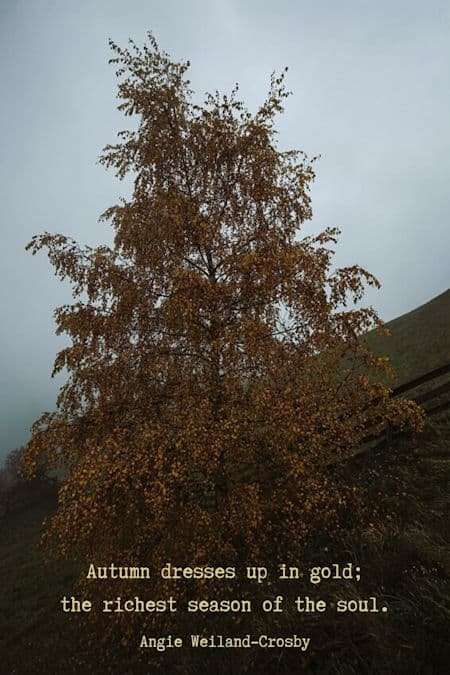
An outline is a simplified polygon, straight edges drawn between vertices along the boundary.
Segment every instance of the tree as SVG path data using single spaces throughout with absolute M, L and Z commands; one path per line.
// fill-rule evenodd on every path
M 69 376 L 58 397 L 57 411 L 45 413 L 35 424 L 25 455 L 29 472 L 43 453 L 51 464 L 63 464 L 68 474 L 46 539 L 61 555 L 79 554 L 91 562 L 98 560 L 201 563 L 262 562 L 299 555 L 312 532 L 338 525 L 342 509 L 352 501 L 352 489 L 328 474 L 329 460 L 358 446 L 364 434 L 369 405 L 380 423 L 417 424 L 417 411 L 410 402 L 391 402 L 387 386 L 366 373 L 384 368 L 385 362 L 367 351 L 359 335 L 381 323 L 373 309 L 359 307 L 366 284 L 378 286 L 377 279 L 357 265 L 333 270 L 333 247 L 340 232 L 332 227 L 314 236 L 301 236 L 303 223 L 312 217 L 309 189 L 314 177 L 312 164 L 301 151 L 281 151 L 276 144 L 275 115 L 283 111 L 285 73 L 272 76 L 267 98 L 253 115 L 238 98 L 238 86 L 230 95 L 208 94 L 203 104 L 195 104 L 186 74 L 190 63 L 172 61 L 151 36 L 142 50 L 132 42 L 125 50 L 111 42 L 117 67 L 119 107 L 127 116 L 138 115 L 138 129 L 119 133 L 119 143 L 106 146 L 100 161 L 122 178 L 130 171 L 134 177 L 133 195 L 105 212 L 115 231 L 114 246 L 82 247 L 63 235 L 44 233 L 27 244 L 33 253 L 45 248 L 58 276 L 73 282 L 74 304 L 56 309 L 57 333 L 67 333 L 73 343 L 58 354 L 53 372 L 67 369 Z

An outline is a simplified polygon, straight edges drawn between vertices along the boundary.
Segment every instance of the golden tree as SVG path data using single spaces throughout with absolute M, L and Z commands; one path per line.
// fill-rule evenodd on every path
M 57 332 L 69 334 L 72 344 L 57 355 L 54 371 L 68 370 L 68 380 L 59 393 L 57 411 L 45 413 L 35 424 L 25 455 L 29 473 L 41 455 L 52 465 L 62 465 L 68 476 L 59 494 L 59 507 L 47 531 L 47 541 L 63 555 L 80 554 L 90 561 L 137 561 L 158 564 L 176 560 L 187 564 L 273 560 L 299 554 L 310 533 L 335 525 L 352 492 L 328 473 L 329 460 L 358 446 L 364 434 L 369 405 L 380 422 L 415 423 L 417 410 L 408 402 L 392 402 L 387 387 L 366 373 L 385 364 L 366 349 L 359 335 L 380 323 L 374 309 L 359 307 L 366 284 L 379 285 L 374 277 L 358 266 L 333 269 L 333 249 L 339 230 L 329 228 L 315 236 L 300 236 L 303 223 L 311 218 L 309 188 L 314 178 L 312 164 L 302 152 L 278 150 L 274 120 L 287 95 L 283 74 L 272 77 L 267 98 L 253 115 L 239 99 L 237 86 L 230 95 L 208 94 L 202 105 L 195 103 L 186 75 L 189 62 L 173 62 L 149 34 L 149 42 L 141 50 L 132 41 L 126 50 L 110 42 L 117 66 L 119 109 L 140 119 L 135 131 L 121 131 L 118 143 L 105 148 L 100 161 L 122 178 L 130 171 L 134 178 L 133 196 L 105 212 L 115 231 L 114 246 L 82 247 L 63 235 L 44 233 L 27 244 L 34 254 L 44 247 L 58 275 L 73 282 L 74 304 L 56 309 Z

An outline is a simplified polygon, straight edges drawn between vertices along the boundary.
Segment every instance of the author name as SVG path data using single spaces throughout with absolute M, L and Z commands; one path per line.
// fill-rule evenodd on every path
M 142 634 L 138 647 L 143 648 L 155 649 L 156 651 L 163 652 L 171 648 L 179 648 L 187 646 L 194 648 L 250 648 L 254 647 L 265 648 L 296 648 L 305 653 L 310 645 L 310 638 L 301 636 L 294 634 L 287 636 L 269 636 L 264 634 L 257 636 L 253 636 L 249 634 L 241 636 L 228 636 L 220 634 L 212 634 L 207 636 L 191 634 L 185 638 L 170 635 L 162 636 L 150 636 Z

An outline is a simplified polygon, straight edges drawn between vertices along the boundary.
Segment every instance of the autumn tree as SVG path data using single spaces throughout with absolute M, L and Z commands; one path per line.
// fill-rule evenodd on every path
M 261 562 L 300 555 L 310 533 L 336 526 L 353 492 L 330 475 L 329 462 L 359 445 L 365 433 L 369 406 L 378 423 L 414 424 L 418 416 L 411 402 L 392 402 L 387 386 L 367 373 L 384 367 L 384 361 L 370 353 L 358 337 L 380 323 L 373 308 L 360 306 L 366 285 L 379 285 L 373 276 L 357 265 L 335 270 L 332 257 L 339 232 L 331 227 L 315 235 L 303 235 L 302 226 L 312 215 L 309 189 L 314 178 L 313 164 L 302 152 L 278 148 L 274 123 L 287 95 L 284 73 L 272 76 L 266 100 L 251 114 L 239 98 L 237 85 L 230 95 L 208 94 L 202 104 L 196 103 L 186 75 L 190 63 L 172 61 L 150 34 L 146 46 L 122 48 L 111 42 L 118 78 L 119 110 L 139 120 L 135 130 L 121 131 L 118 143 L 105 148 L 100 161 L 121 179 L 130 173 L 135 181 L 132 196 L 104 212 L 115 231 L 114 246 L 82 247 L 64 235 L 44 233 L 27 244 L 33 253 L 45 248 L 58 276 L 73 283 L 74 303 L 56 309 L 57 332 L 69 334 L 72 343 L 56 357 L 54 372 L 66 370 L 69 376 L 59 395 L 56 411 L 46 413 L 36 422 L 25 454 L 29 473 L 42 454 L 50 464 L 63 466 L 68 476 L 59 493 L 59 506 L 46 535 L 47 544 L 63 555 L 79 554 L 89 561 L 143 562 L 157 566 L 173 560 L 183 564 Z

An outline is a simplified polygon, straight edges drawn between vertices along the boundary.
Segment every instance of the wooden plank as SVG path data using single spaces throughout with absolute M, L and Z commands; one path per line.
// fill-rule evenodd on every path
M 450 372 L 450 363 L 438 368 L 410 381 L 399 386 L 393 389 L 392 396 L 396 396 L 429 381 L 446 374 Z
M 425 411 L 427 415 L 431 416 L 437 414 L 446 410 L 450 409 L 450 401 L 445 402 Z
M 421 404 L 438 396 L 445 393 L 450 392 L 450 381 L 441 385 L 430 391 L 428 391 L 418 396 L 412 398 L 417 404 Z

